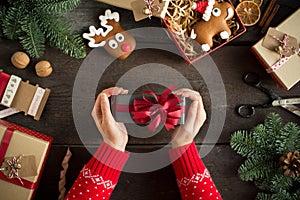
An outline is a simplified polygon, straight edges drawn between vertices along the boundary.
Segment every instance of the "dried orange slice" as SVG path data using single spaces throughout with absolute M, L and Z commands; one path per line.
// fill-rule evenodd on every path
M 236 8 L 236 11 L 244 25 L 247 26 L 251 26 L 256 24 L 259 20 L 261 14 L 260 9 L 258 5 L 252 1 L 242 1 L 241 4 L 240 2 Z
M 247 1 L 252 1 L 258 5 L 260 7 L 262 4 L 263 0 L 249 0 Z M 242 2 L 247 0 L 238 0 L 241 2 Z

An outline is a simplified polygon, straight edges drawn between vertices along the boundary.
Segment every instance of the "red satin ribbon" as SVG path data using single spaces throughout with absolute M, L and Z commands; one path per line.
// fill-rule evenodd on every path
M 9 128 L 7 128 L 2 139 L 0 147 L 0 162 L 2 165 L 2 162 L 6 153 L 8 147 L 12 136 L 13 134 L 13 130 Z
M 0 146 L 0 163 L 1 165 L 3 161 L 11 139 L 13 134 L 13 130 L 9 128 L 7 128 L 2 139 Z M 34 189 L 38 186 L 36 184 L 25 179 L 21 178 L 22 183 L 16 178 L 9 178 L 1 172 L 0 173 L 0 179 L 1 179 L 8 182 L 24 187 L 30 189 Z
M 25 179 L 21 178 L 22 182 L 22 183 L 16 178 L 9 178 L 5 175 L 2 173 L 0 173 L 0 179 L 2 179 L 3 180 L 14 184 L 28 189 L 33 189 L 37 188 L 37 187 L 36 183 L 31 182 Z
M 145 91 L 142 96 L 142 99 L 134 99 L 133 104 L 133 111 L 131 111 L 132 117 L 136 122 L 141 124 L 145 124 L 149 123 L 148 128 L 150 131 L 154 132 L 157 127 L 163 123 L 167 130 L 174 129 L 174 126 L 177 125 L 182 115 L 184 110 L 183 106 L 178 105 L 183 101 L 179 97 L 171 93 L 175 86 L 171 86 L 165 90 L 162 94 L 157 96 L 154 92 L 150 91 Z
M 1 72 L 0 75 L 0 98 L 1 100 L 2 96 L 5 91 L 5 90 L 10 78 L 10 75 L 7 74 L 3 72 Z

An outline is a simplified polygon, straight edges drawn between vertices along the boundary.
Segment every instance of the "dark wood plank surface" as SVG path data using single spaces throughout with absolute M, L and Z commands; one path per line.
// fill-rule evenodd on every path
M 249 129 L 262 122 L 266 114 L 270 112 L 277 112 L 282 116 L 284 121 L 292 121 L 300 124 L 299 118 L 281 108 L 271 108 L 258 111 L 256 116 L 250 119 L 244 119 L 239 117 L 236 112 L 236 107 L 243 103 L 260 103 L 268 101 L 268 97 L 255 88 L 250 87 L 243 83 L 242 76 L 247 72 L 251 71 L 256 72 L 260 75 L 265 86 L 272 89 L 282 97 L 294 97 L 300 95 L 300 87 L 299 83 L 289 91 L 279 88 L 248 49 L 263 36 L 258 26 L 247 28 L 247 32 L 235 40 L 214 52 L 210 55 L 219 70 L 225 86 L 227 102 L 219 105 L 211 105 L 210 93 L 200 74 L 180 57 L 168 52 L 155 49 L 144 49 L 135 51 L 126 61 L 114 61 L 107 69 L 99 81 L 97 91 L 91 96 L 83 97 L 87 99 L 94 98 L 97 92 L 107 87 L 113 86 L 123 74 L 138 65 L 153 62 L 153 57 L 157 63 L 164 64 L 177 71 L 187 79 L 194 89 L 199 90 L 203 96 L 204 101 L 208 114 L 208 119 L 195 140 L 199 148 L 214 148 L 203 160 L 210 171 L 216 184 L 225 200 L 254 199 L 257 191 L 252 184 L 240 181 L 237 174 L 237 170 L 243 160 L 229 147 L 230 134 L 239 129 Z M 37 60 L 32 60 L 29 67 L 23 70 L 15 69 L 10 63 L 10 57 L 15 51 L 23 49 L 18 43 L 6 40 L 0 40 L 0 67 L 10 74 L 15 74 L 32 83 L 37 83 L 43 87 L 49 87 L 52 91 L 40 121 L 34 121 L 31 117 L 27 117 L 22 114 L 18 114 L 6 118 L 6 120 L 54 137 L 54 141 L 38 191 L 35 199 L 57 199 L 58 195 L 57 187 L 61 168 L 60 164 L 67 148 L 70 147 L 72 154 L 67 179 L 67 189 L 69 189 L 83 165 L 88 161 L 91 155 L 86 148 L 85 144 L 95 150 L 99 141 L 99 135 L 96 133 L 90 136 L 83 143 L 76 129 L 73 117 L 72 104 L 73 85 L 78 72 L 85 59 L 75 59 L 65 55 L 58 50 L 50 48 L 46 48 L 46 53 L 42 58 L 50 61 L 54 68 L 53 74 L 47 78 L 39 78 L 35 75 L 34 66 Z M 176 185 L 175 176 L 171 165 L 162 169 L 147 173 L 122 173 L 119 183 L 111 199 L 136 199 L 140 200 L 161 199 L 180 199 L 180 195 Z M 98 16 L 108 8 L 121 13 L 121 23 L 125 29 L 132 29 L 146 27 L 162 27 L 159 19 L 145 20 L 135 23 L 131 11 L 126 10 L 97 2 L 88 0 L 82 0 L 81 5 L 67 16 L 73 21 L 75 32 L 82 33 L 88 30 L 88 26 L 99 24 Z M 170 140 L 169 134 L 164 130 L 155 136 L 145 139 L 130 137 L 128 150 L 135 152 L 152 151 L 166 145 Z M 226 109 L 226 119 L 219 138 L 211 137 L 206 134 L 211 119 L 210 115 L 215 106 L 219 106 Z M 300 5 L 299 1 L 295 0 L 288 1 L 280 0 L 281 8 L 270 25 L 276 26 L 297 9 Z M 175 47 L 174 43 L 165 36 L 149 35 L 146 39 L 142 37 L 136 39 L 144 39 L 150 43 L 154 42 Z M 162 73 L 159 79 L 167 78 L 176 80 L 177 77 L 169 76 Z M 203 138 L 209 138 L 209 141 L 218 142 L 214 145 L 209 143 L 203 143 Z M 265 0 L 262 6 L 263 11 L 268 1 Z M 236 6 L 238 1 L 232 1 Z

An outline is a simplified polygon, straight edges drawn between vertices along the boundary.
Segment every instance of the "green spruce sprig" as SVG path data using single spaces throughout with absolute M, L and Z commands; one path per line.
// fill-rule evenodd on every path
M 266 118 L 263 124 L 259 124 L 250 131 L 242 130 L 237 131 L 232 135 L 230 143 L 231 147 L 240 155 L 246 158 L 245 162 L 239 167 L 238 172 L 242 181 L 253 181 L 260 191 L 257 195 L 256 199 L 261 200 L 300 200 L 300 177 L 295 177 L 295 178 L 284 175 L 283 171 L 279 169 L 279 159 L 282 155 L 291 151 L 300 150 L 300 128 L 297 124 L 290 122 L 284 125 L 280 116 L 274 113 L 270 113 Z
M 82 39 L 79 34 L 74 34 L 71 23 L 62 15 L 76 8 L 79 4 L 81 0 L 20 0 L 16 1 L 12 0 L 8 0 L 9 5 L 6 9 L 3 5 L 0 9 L 0 21 L 2 25 L 0 29 L 0 37 L 5 37 L 12 40 L 16 40 L 20 42 L 27 53 L 32 57 L 38 58 L 44 54 L 46 43 L 52 47 L 61 49 L 64 53 L 76 58 L 84 58 L 86 55 L 85 46 Z

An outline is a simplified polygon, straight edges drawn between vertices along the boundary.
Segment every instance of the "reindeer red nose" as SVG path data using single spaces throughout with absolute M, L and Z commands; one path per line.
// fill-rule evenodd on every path
M 121 47 L 122 51 L 125 52 L 129 52 L 131 49 L 130 45 L 126 43 L 127 44 L 123 44 Z

